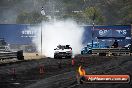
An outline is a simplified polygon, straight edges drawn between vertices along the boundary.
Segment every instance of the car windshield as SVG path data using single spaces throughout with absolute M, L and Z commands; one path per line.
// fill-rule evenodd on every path
M 70 46 L 68 45 L 58 45 L 57 47 L 60 49 L 70 49 Z

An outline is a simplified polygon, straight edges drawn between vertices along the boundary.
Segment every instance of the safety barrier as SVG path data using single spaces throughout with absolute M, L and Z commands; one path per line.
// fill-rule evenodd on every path
M 0 54 L 0 60 L 9 59 L 17 58 L 19 60 L 24 60 L 23 53 L 22 49 L 21 51 L 12 52 L 10 51 L 1 51 Z
M 95 55 L 95 54 L 98 55 L 131 55 L 130 50 L 125 48 L 104 48 L 98 49 L 100 48 L 96 49 L 92 49 L 92 54 Z

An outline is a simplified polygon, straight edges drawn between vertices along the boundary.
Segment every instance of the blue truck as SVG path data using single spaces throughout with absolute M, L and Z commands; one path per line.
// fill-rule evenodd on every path
M 84 54 L 92 54 L 92 48 L 105 48 L 109 48 L 109 47 L 105 45 L 101 45 L 97 42 L 93 42 L 93 47 L 92 47 L 92 43 L 88 43 L 81 51 L 82 56 Z

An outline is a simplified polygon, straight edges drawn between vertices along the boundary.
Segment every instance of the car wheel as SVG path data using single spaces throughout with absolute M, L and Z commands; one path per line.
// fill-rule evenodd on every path
M 54 55 L 54 59 L 58 58 L 56 57 L 58 56 Z
M 82 56 L 84 54 L 82 50 L 81 52 Z
M 72 58 L 72 56 L 67 57 L 70 58 Z

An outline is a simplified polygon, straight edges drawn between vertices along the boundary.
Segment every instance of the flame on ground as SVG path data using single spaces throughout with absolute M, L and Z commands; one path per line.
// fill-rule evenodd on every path
M 86 73 L 84 69 L 83 70 L 82 66 L 79 66 L 78 73 L 79 71 L 80 76 L 84 76 Z

